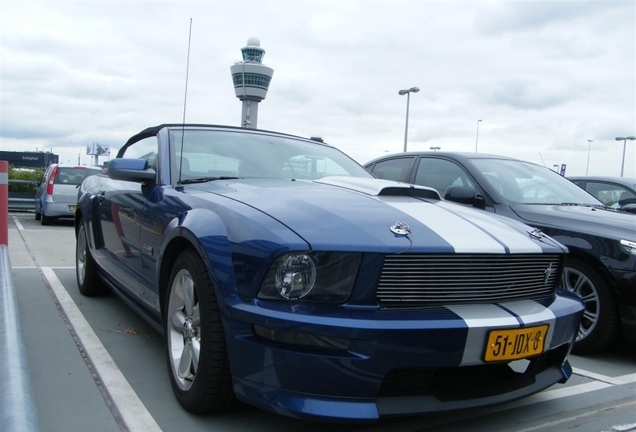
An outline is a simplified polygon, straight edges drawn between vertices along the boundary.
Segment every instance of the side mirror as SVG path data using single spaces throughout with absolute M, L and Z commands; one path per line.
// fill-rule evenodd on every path
M 481 196 L 477 196 L 474 188 L 470 187 L 451 186 L 446 189 L 444 196 L 444 199 L 455 202 L 460 204 L 471 205 L 483 209 L 485 208 L 484 200 Z
M 636 203 L 630 203 L 624 205 L 619 208 L 620 211 L 636 214 Z
M 154 182 L 156 179 L 156 171 L 148 167 L 147 161 L 143 159 L 134 159 L 118 158 L 109 161 L 107 173 L 109 178 L 116 180 L 128 181 L 142 183 Z

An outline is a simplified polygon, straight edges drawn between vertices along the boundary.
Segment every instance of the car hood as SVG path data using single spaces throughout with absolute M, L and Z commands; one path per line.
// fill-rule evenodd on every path
M 515 214 L 526 224 L 539 227 L 545 227 L 609 238 L 636 240 L 636 215 L 605 209 L 579 205 L 544 205 L 514 204 L 510 206 Z
M 252 207 L 279 221 L 300 236 L 315 250 L 342 250 L 371 252 L 500 253 L 534 253 L 545 252 L 560 253 L 567 250 L 561 244 L 546 236 L 530 235 L 531 228 L 513 220 L 440 200 L 437 192 L 429 188 L 382 180 L 345 177 L 329 177 L 314 181 L 282 180 L 255 180 L 245 179 L 233 181 L 215 182 L 189 186 L 189 190 L 195 189 L 219 194 Z M 400 223 L 405 224 L 400 231 Z

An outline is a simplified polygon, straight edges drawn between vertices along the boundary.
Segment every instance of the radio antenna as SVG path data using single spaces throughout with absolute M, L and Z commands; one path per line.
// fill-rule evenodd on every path
M 541 159 L 544 166 L 545 167 L 547 167 L 544 161 L 540 152 L 539 151 L 539 155 Z
M 181 149 L 180 153 L 179 170 L 179 176 L 178 185 L 180 185 L 182 176 L 183 156 L 183 152 L 185 129 L 186 117 L 187 95 L 189 72 L 190 49 L 191 45 L 192 18 L 190 18 L 188 45 L 187 58 L 186 69 L 185 90 L 184 99 L 183 118 L 182 123 L 183 125 L 182 130 Z

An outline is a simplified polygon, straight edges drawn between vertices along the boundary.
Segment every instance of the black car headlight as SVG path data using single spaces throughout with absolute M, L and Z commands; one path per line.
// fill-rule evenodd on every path
M 267 273 L 259 291 L 258 298 L 265 299 L 278 299 L 295 300 L 302 299 L 306 301 L 323 302 L 344 302 L 349 296 L 354 284 L 361 258 L 361 253 L 311 252 L 294 252 L 283 255 L 275 260 Z
M 622 239 L 620 241 L 620 245 L 621 247 L 626 253 L 636 255 L 636 242 L 628 240 Z

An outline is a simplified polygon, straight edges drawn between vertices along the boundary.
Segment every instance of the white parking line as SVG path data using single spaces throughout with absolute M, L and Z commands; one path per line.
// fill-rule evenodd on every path
M 24 228 L 20 221 L 15 217 L 12 217 L 12 219 L 14 223 L 19 231 L 24 231 Z
M 123 375 L 73 300 L 55 274 L 52 268 L 41 268 L 42 273 L 48 282 L 75 333 L 80 340 L 95 369 L 99 375 L 103 384 L 112 398 L 129 430 L 137 432 L 161 432 L 160 428 Z
M 636 373 L 626 375 L 619 377 L 611 377 L 584 370 L 577 368 L 573 368 L 573 373 L 581 376 L 599 381 L 605 382 L 614 385 L 623 385 L 632 383 L 636 383 Z

